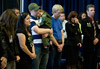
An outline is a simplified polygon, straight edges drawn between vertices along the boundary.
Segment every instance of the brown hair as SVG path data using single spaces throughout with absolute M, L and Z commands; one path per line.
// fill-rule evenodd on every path
M 9 38 L 10 38 L 12 34 L 13 39 L 15 35 L 15 24 L 17 23 L 17 19 L 18 19 L 15 13 L 13 13 L 15 12 L 10 9 L 6 9 L 8 10 L 5 10 L 2 14 L 0 18 L 0 25 L 4 30 Z
M 70 23 L 72 23 L 71 18 L 78 17 L 78 13 L 74 11 L 71 11 L 68 16 L 67 18 Z

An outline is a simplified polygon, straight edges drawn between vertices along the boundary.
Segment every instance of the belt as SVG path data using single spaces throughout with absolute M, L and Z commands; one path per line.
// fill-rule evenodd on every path
M 57 42 L 62 42 L 62 40 L 57 40 Z

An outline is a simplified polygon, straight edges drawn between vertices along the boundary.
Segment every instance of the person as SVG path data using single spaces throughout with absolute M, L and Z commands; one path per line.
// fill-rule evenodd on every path
M 79 59 L 78 66 L 81 68 L 83 68 L 83 60 L 84 62 L 83 53 L 83 47 L 80 47 L 79 50 Z M 86 18 L 86 13 L 85 12 L 81 12 L 78 17 L 80 24 L 82 23 L 82 20 Z M 84 35 L 82 33 L 81 36 L 81 43 L 83 44 Z
M 0 26 L 2 27 L 0 27 L 3 34 L 3 38 L 5 38 L 6 45 L 4 46 L 7 46 L 7 67 L 5 68 L 10 69 L 16 69 L 16 61 L 19 61 L 20 60 L 19 53 L 16 43 L 15 38 L 15 29 L 14 28 L 18 18 L 17 17 L 15 13 L 10 9 L 6 9 L 8 10 L 5 10 L 2 14 L 0 18 Z
M 95 12 L 95 6 L 91 4 L 87 5 L 87 10 L 86 8 L 87 16 L 82 22 L 82 31 L 84 36 L 83 43 L 83 55 L 84 53 L 83 57 L 84 57 L 83 69 L 98 69 L 96 68 L 97 62 L 97 56 L 99 44 L 100 36 L 100 31 L 97 25 L 99 24 L 97 23 L 99 23 L 97 19 L 94 18 Z
M 51 23 L 52 19 L 50 15 L 48 13 L 41 9 L 39 9 L 38 12 L 37 19 L 38 17 L 38 22 L 35 23 L 40 27 L 38 28 L 46 28 L 47 30 L 47 28 L 50 29 L 51 29 Z M 42 36 L 42 40 L 44 48 L 46 52 L 49 52 L 50 42 L 50 38 L 49 34 L 43 34 Z
M 80 23 L 82 23 L 82 20 L 86 18 L 86 13 L 85 12 L 81 12 L 78 17 Z
M 32 64 L 32 69 L 46 69 L 47 64 L 48 60 L 49 53 L 48 55 L 48 53 L 44 51 L 42 39 L 42 34 L 48 33 L 49 35 L 50 33 L 50 36 L 53 42 L 58 46 L 60 46 L 54 38 L 52 34 L 53 30 L 52 32 L 52 29 L 39 28 L 36 24 L 35 20 L 37 20 L 37 17 L 38 11 L 40 7 L 41 6 L 39 6 L 35 3 L 30 3 L 28 7 L 30 14 L 30 19 L 31 23 L 30 27 L 33 37 L 34 37 L 33 41 L 35 48 L 35 52 L 37 56 L 36 59 L 33 59 Z
M 69 23 L 67 22 L 69 21 L 65 20 L 65 14 L 66 13 L 62 12 L 59 17 L 60 21 L 61 20 L 63 27 L 64 39 L 64 48 L 63 49 L 62 58 L 65 58 L 65 54 L 66 54 L 65 50 L 66 46 L 67 34 L 66 29 L 65 31 L 66 27 L 65 28 L 66 23 Z
M 64 12 L 60 14 L 59 18 L 61 21 L 63 26 L 64 38 L 65 39 L 67 39 L 67 34 L 65 30 L 65 24 L 69 21 L 65 20 L 65 13 Z
M 78 13 L 74 11 L 71 11 L 68 16 L 68 23 L 66 25 L 66 30 L 68 38 L 67 36 L 66 46 L 67 44 L 66 53 L 67 65 L 67 69 L 76 69 L 78 64 L 78 54 L 79 52 L 78 47 L 81 47 L 82 46 L 81 41 L 81 33 L 79 29 L 78 19 L 77 16 L 78 18 Z
M 16 8 L 12 9 L 18 17 L 20 14 L 20 10 Z
M 19 64 L 18 68 L 19 67 L 18 69 L 32 69 L 32 59 L 35 59 L 36 57 L 34 46 L 33 41 L 32 43 L 33 38 L 31 34 L 31 31 L 29 30 L 30 22 L 30 17 L 28 13 L 23 12 L 22 14 L 21 12 L 21 15 L 19 17 L 16 30 L 16 37 L 19 50 L 20 54 L 21 61 L 20 59 Z
M 60 66 L 61 54 L 64 44 L 64 39 L 63 30 L 62 23 L 59 19 L 60 13 L 64 11 L 63 7 L 61 5 L 57 4 L 55 4 L 52 8 L 52 12 L 53 16 L 52 14 L 52 20 L 51 24 L 53 31 L 53 35 L 57 41 L 60 45 L 61 46 L 54 45 L 53 43 L 54 50 L 51 51 L 49 55 L 49 57 L 47 69 L 60 69 Z

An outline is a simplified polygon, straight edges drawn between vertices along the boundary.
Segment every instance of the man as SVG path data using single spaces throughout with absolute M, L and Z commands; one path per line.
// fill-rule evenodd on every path
M 64 11 L 63 7 L 61 5 L 57 4 L 55 4 L 52 8 L 52 15 L 53 13 L 52 17 L 52 21 L 51 25 L 53 29 L 53 35 L 59 44 L 61 44 L 61 46 L 52 45 L 54 46 L 54 50 L 50 52 L 49 56 L 49 60 L 47 69 L 60 69 L 60 66 L 61 54 L 64 44 L 64 39 L 63 30 L 62 23 L 59 19 L 60 13 Z
M 42 38 L 42 34 L 48 33 L 49 35 L 50 33 L 50 36 L 54 43 L 58 46 L 59 46 L 57 42 L 54 38 L 52 34 L 53 30 L 52 32 L 52 29 L 46 29 L 40 28 L 36 25 L 35 21 L 37 20 L 38 9 L 39 11 L 40 6 L 39 6 L 35 3 L 31 3 L 31 5 L 30 3 L 28 7 L 30 14 L 31 25 L 30 28 L 32 32 L 33 38 L 34 38 L 33 41 L 35 48 L 35 52 L 37 56 L 36 55 L 36 59 L 34 59 L 32 65 L 33 63 L 33 69 L 46 69 L 47 64 L 48 60 L 48 56 L 49 54 L 43 51 L 43 47 Z
M 67 34 L 66 29 L 65 31 L 66 27 L 65 26 L 68 21 L 66 20 L 65 19 L 65 14 L 66 13 L 62 12 L 59 17 L 60 21 L 61 20 L 63 27 L 64 39 L 64 46 L 62 54 L 62 58 L 66 58 L 65 57 L 66 52 L 65 54 L 66 50 L 65 51 L 66 47 Z
M 83 43 L 83 47 L 84 53 L 83 51 L 84 55 L 84 63 L 83 68 L 86 69 L 98 69 L 96 68 L 97 62 L 97 56 L 99 43 L 100 37 L 100 31 L 97 25 L 98 25 L 98 20 L 94 18 L 95 13 L 95 9 L 94 5 L 90 4 L 91 5 L 87 5 L 87 10 L 86 8 L 87 16 L 82 22 L 82 31 L 84 36 Z

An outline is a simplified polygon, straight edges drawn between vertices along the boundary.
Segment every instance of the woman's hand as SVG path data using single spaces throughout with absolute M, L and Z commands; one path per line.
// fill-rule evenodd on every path
M 79 43 L 76 45 L 82 47 L 82 45 L 83 44 Z
M 36 58 L 36 54 L 34 53 L 32 53 L 30 57 L 32 58 L 30 59 L 35 59 Z
M 17 62 L 21 59 L 20 58 L 19 56 L 16 56 L 16 60 Z
M 4 69 L 7 65 L 7 59 L 5 57 L 1 57 L 0 61 L 1 59 L 1 67 L 0 65 L 1 69 Z

